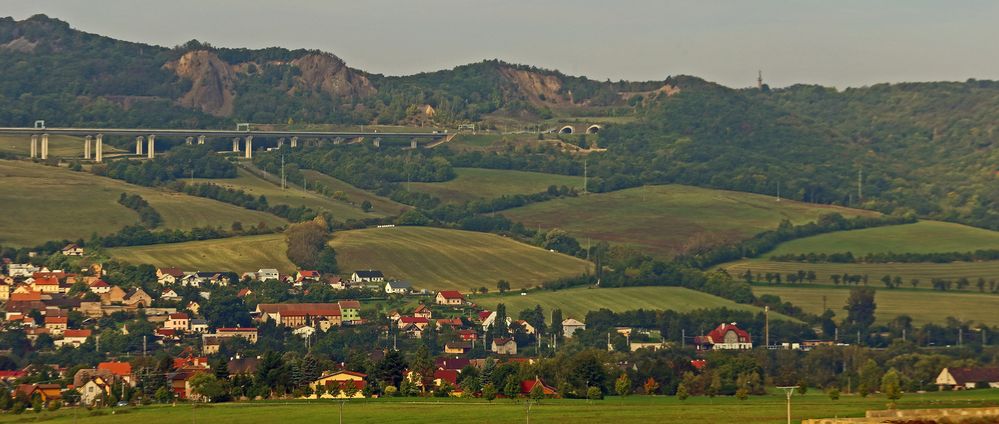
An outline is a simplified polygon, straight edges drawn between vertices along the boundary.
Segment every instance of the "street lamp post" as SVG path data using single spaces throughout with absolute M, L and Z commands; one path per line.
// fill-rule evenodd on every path
M 778 386 L 777 388 L 782 390 L 785 392 L 786 398 L 787 422 L 787 424 L 791 424 L 791 398 L 795 389 L 799 386 Z

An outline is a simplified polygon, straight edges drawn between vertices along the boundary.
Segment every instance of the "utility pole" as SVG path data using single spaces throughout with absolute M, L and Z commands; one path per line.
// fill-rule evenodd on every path
M 777 388 L 784 390 L 786 397 L 787 424 L 791 424 L 791 400 L 794 390 L 799 386 L 788 386 L 780 387 Z
M 281 187 L 283 191 L 286 187 L 285 186 L 285 163 L 284 156 L 282 153 L 281 158 Z
M 765 348 L 769 349 L 770 344 L 769 341 L 769 306 L 765 306 Z
M 143 357 L 146 357 L 147 355 L 147 337 L 145 334 L 143 337 Z
M 584 157 L 584 194 L 588 193 L 588 159 Z
M 682 329 L 681 332 L 681 348 L 685 348 L 685 329 Z
M 780 202 L 781 200 L 780 185 L 780 181 L 778 181 L 777 184 L 777 202 Z
M 857 192 L 858 197 L 858 201 L 862 201 L 863 198 L 862 191 L 863 171 L 862 166 L 858 171 Z

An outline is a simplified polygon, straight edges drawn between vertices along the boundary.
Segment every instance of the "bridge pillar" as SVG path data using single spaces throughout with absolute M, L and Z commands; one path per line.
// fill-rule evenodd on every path
M 416 139 L 412 139 L 411 142 L 411 149 L 417 149 L 418 147 L 417 141 Z
M 286 138 L 282 137 L 278 139 L 278 143 L 277 145 L 278 149 L 282 148 L 284 144 Z
M 49 137 L 48 134 L 42 134 L 41 143 L 41 159 L 44 160 L 48 158 Z
M 375 138 L 373 141 L 373 146 L 376 148 L 380 148 L 380 143 L 381 139 L 379 138 Z
M 333 143 L 334 145 L 338 145 L 342 144 L 343 140 L 343 138 L 341 137 L 336 137 L 335 139 L 334 137 Z
M 137 155 L 141 156 L 143 153 L 142 149 L 143 137 L 141 136 L 137 136 L 136 139 L 136 155 Z
M 198 144 L 200 145 L 204 145 L 205 143 L 205 136 L 203 135 L 199 135 L 198 138 Z
M 246 136 L 245 139 L 245 158 L 248 159 L 252 159 L 252 154 L 253 148 L 252 146 L 253 136 Z
M 88 161 L 91 157 L 91 150 L 92 136 L 88 135 L 85 137 L 84 152 L 84 159 Z
M 32 136 L 31 134 L 30 151 L 30 158 L 34 158 L 39 155 L 38 154 L 38 136 L 33 134 Z
M 292 148 L 296 148 L 298 143 L 298 137 L 296 136 L 292 136 L 290 142 L 290 147 Z
M 103 160 L 102 144 L 103 144 L 103 134 L 97 134 L 96 137 L 95 161 L 100 164 Z
M 155 150 L 155 136 L 156 135 L 152 134 L 147 137 L 148 142 L 147 151 L 147 156 L 150 160 L 154 158 Z
M 193 137 L 189 136 L 185 138 L 187 139 L 185 140 L 187 145 L 192 145 L 193 143 Z
M 237 137 L 232 139 L 232 151 L 235 152 L 239 152 L 239 143 L 240 139 Z

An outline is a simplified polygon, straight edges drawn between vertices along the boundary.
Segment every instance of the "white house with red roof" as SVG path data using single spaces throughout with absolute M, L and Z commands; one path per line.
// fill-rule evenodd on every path
M 98 279 L 89 284 L 89 289 L 92 293 L 99 294 L 97 295 L 107 293 L 111 291 L 111 285 L 104 281 L 105 280 Z
M 92 334 L 92 330 L 84 329 L 66 329 L 63 333 L 63 338 L 54 342 L 56 347 L 67 345 L 74 348 L 80 347 Z
M 188 331 L 190 324 L 190 318 L 188 314 L 183 312 L 177 312 L 169 314 L 168 319 L 164 323 L 164 328 L 169 329 L 180 331 Z
M 456 306 L 460 306 L 464 304 L 465 300 L 464 296 L 458 291 L 454 290 L 442 290 L 437 293 L 435 300 L 438 305 Z
M 753 349 L 752 340 L 750 334 L 736 325 L 736 323 L 722 323 L 717 327 L 706 335 L 697 337 L 695 343 L 699 349 L 713 349 L 732 350 Z

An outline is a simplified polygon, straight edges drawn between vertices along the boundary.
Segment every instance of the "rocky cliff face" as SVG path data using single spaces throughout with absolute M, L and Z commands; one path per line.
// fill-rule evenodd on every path
M 526 70 L 512 68 L 504 66 L 499 69 L 500 74 L 512 84 L 520 94 L 524 96 L 532 102 L 536 104 L 552 104 L 556 105 L 565 104 L 570 104 L 574 103 L 571 93 L 562 94 L 562 83 L 560 79 L 553 75 L 546 75 Z
M 236 76 L 231 67 L 214 53 L 207 51 L 201 50 L 186 53 L 178 59 L 163 66 L 172 70 L 179 76 L 192 81 L 192 88 L 183 96 L 177 102 L 183 106 L 200 109 L 205 112 L 217 116 L 231 116 L 234 110 L 234 102 L 235 98 L 234 83 Z
M 334 55 L 326 53 L 319 54 L 309 54 L 292 61 L 291 65 L 298 67 L 301 73 L 296 79 L 293 91 L 301 90 L 322 92 L 334 97 L 362 98 L 374 94 L 376 90 L 366 77 L 347 67 L 343 61 Z

